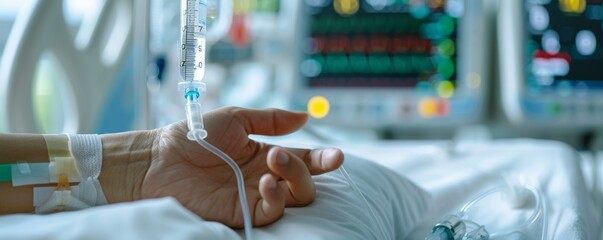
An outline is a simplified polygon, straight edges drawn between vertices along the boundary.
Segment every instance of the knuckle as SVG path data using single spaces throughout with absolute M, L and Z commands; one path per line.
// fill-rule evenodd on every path
M 234 114 L 241 111 L 242 108 L 234 106 L 228 106 L 224 108 L 225 111 L 231 114 Z

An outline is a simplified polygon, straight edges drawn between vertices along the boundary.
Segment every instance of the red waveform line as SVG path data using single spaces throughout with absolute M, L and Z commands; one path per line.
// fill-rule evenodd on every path
M 349 53 L 350 51 L 350 40 L 348 37 L 342 36 L 334 36 L 327 40 L 326 51 L 330 53 Z
M 358 52 L 370 54 L 373 53 L 387 53 L 391 54 L 400 53 L 432 53 L 432 44 L 431 40 L 412 36 L 413 37 L 401 36 L 391 37 L 384 35 L 374 35 L 369 37 L 362 35 L 354 36 L 336 35 L 334 36 L 314 36 L 311 41 L 311 52 L 320 53 L 345 53 Z
M 368 52 L 368 47 L 369 43 L 366 37 L 364 36 L 356 36 L 351 39 L 352 44 L 351 47 L 351 51 L 356 52 L 360 52 L 364 53 Z
M 536 50 L 533 56 L 533 58 L 553 59 L 562 59 L 566 60 L 568 64 L 571 63 L 571 57 L 569 54 L 565 53 L 560 53 L 562 52 L 555 54 L 551 54 L 541 50 Z

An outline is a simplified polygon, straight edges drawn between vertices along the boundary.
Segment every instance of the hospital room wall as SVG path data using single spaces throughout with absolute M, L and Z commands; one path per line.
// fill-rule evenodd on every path
M 97 37 L 104 40 L 97 41 L 88 47 L 72 46 L 74 55 L 60 60 L 55 57 L 51 48 L 45 51 L 32 69 L 34 73 L 34 84 L 31 92 L 26 94 L 31 95 L 33 106 L 25 106 L 15 103 L 10 108 L 33 108 L 36 126 L 21 127 L 17 132 L 41 132 L 45 133 L 66 132 L 66 119 L 72 117 L 68 112 L 70 97 L 65 98 L 66 95 L 78 95 L 77 104 L 96 103 L 79 109 L 80 122 L 76 130 L 67 130 L 67 132 L 98 133 L 117 132 L 144 128 L 148 126 L 145 115 L 146 103 L 145 77 L 140 73 L 146 65 L 146 56 L 145 31 L 148 15 L 139 13 L 146 12 L 146 1 L 128 0 L 113 1 L 108 14 L 103 15 L 105 19 L 100 19 L 95 33 Z M 59 19 L 57 26 L 67 25 L 70 36 L 74 42 L 79 31 L 84 32 L 91 29 L 84 29 L 85 18 L 93 17 L 95 11 L 100 11 L 99 1 L 63 0 L 65 1 L 50 1 L 50 3 L 62 4 L 63 21 Z M 33 6 L 34 1 L 20 1 L 0 0 L 0 54 L 2 54 L 8 39 L 15 36 L 12 27 L 14 22 Z M 91 91 L 102 91 L 107 95 L 100 99 L 90 98 L 82 99 L 82 94 L 68 93 L 71 85 L 86 81 L 98 86 Z M 109 48 L 117 58 L 113 63 L 103 60 L 99 63 L 101 56 L 92 49 L 103 49 L 107 52 Z M 81 74 L 95 76 L 90 79 L 73 75 L 65 75 L 65 70 L 73 68 Z M 117 32 L 119 26 L 129 26 L 133 26 L 128 33 L 108 35 L 113 31 Z M 122 51 L 118 51 L 120 43 L 118 39 L 126 39 Z M 89 67 L 97 64 L 103 66 L 101 71 Z M 91 121 L 81 121 L 89 116 L 93 116 Z M 6 122 L 0 122 L 0 128 L 6 127 Z M 25 48 L 25 55 L 33 55 Z M 72 91 L 90 91 L 79 88 Z M 68 59 L 80 59 L 76 63 Z M 3 133 L 10 129 L 0 129 Z M 120 13 L 114 9 L 123 9 Z M 93 70 L 85 72 L 79 69 Z M 43 42 L 35 45 L 44 46 Z M 114 62 L 117 67 L 111 67 Z M 122 22 L 129 18 L 129 22 Z M 5 120 L 3 115 L 0 121 Z

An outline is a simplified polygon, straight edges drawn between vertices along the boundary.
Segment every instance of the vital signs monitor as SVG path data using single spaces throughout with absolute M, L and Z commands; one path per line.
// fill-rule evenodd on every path
M 406 0 L 387 1 L 371 0 L 303 0 L 301 9 L 300 38 L 300 51 L 298 64 L 299 76 L 293 91 L 292 104 L 296 109 L 307 109 L 315 122 L 322 123 L 364 127 L 453 126 L 477 121 L 482 118 L 487 84 L 487 37 L 484 5 L 481 0 L 444 0 L 440 1 Z
M 512 122 L 553 126 L 586 127 L 600 126 L 603 119 L 603 50 L 603 2 L 599 0 L 532 0 L 522 1 L 516 0 L 508 1 L 501 1 L 499 20 L 499 50 L 501 58 L 501 91 L 504 112 Z

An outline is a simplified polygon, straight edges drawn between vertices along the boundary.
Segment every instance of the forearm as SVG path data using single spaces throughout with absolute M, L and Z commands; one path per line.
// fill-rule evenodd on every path
M 11 164 L 23 161 L 29 163 L 48 162 L 48 155 L 45 141 L 42 135 L 30 134 L 0 134 L 0 164 Z M 11 182 L 2 182 L 0 185 L 0 214 L 11 213 L 18 213 L 33 212 L 33 186 L 25 186 L 13 187 Z
M 140 188 L 151 162 L 153 147 L 156 140 L 156 130 L 150 131 L 140 131 L 101 135 L 103 147 L 103 163 L 101 172 L 99 178 L 102 188 L 109 203 L 122 202 L 136 200 L 140 199 Z
M 114 134 L 100 135 L 103 146 L 103 161 L 99 180 L 109 203 L 135 200 L 140 198 L 140 187 L 150 163 L 155 131 L 139 131 Z M 49 158 L 46 143 L 42 135 L 32 134 L 0 134 L 0 164 L 13 164 L 19 162 L 35 163 L 42 162 L 49 162 Z M 33 202 L 33 187 L 50 186 L 56 186 L 56 184 L 47 184 L 13 187 L 11 182 L 2 182 L 0 186 L 0 214 L 13 213 L 28 213 L 34 211 Z

